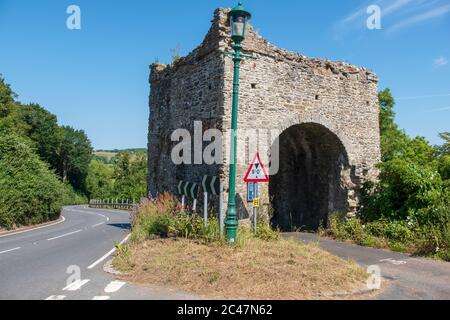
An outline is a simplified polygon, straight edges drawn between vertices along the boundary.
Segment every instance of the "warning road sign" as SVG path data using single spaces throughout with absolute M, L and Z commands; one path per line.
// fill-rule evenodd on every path
M 259 153 L 258 152 L 255 156 L 253 161 L 245 177 L 244 181 L 248 183 L 249 182 L 269 182 L 269 177 L 261 161 Z

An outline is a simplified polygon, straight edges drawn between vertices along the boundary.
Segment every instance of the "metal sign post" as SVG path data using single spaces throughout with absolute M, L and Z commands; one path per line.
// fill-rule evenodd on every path
M 224 234 L 225 227 L 225 223 L 224 214 L 225 216 L 224 207 L 224 187 L 222 182 L 220 182 L 220 186 L 219 203 L 219 214 L 220 234 L 220 238 L 223 238 Z
M 204 221 L 206 227 L 208 224 L 208 193 L 206 192 L 202 193 L 204 194 Z
M 269 177 L 260 158 L 259 152 L 257 153 L 254 158 L 250 167 L 245 177 L 244 181 L 248 183 L 248 201 L 253 203 L 253 217 L 254 231 L 255 237 L 257 234 L 257 222 L 258 210 L 260 206 L 259 182 L 264 183 L 269 182 Z
M 202 182 L 202 190 L 204 194 L 204 214 L 205 226 L 208 222 L 208 194 L 219 196 L 219 222 L 222 227 L 223 213 L 223 185 L 219 178 L 215 176 L 204 176 Z M 222 237 L 222 231 L 221 234 Z
M 178 191 L 181 196 L 182 194 L 182 204 L 183 210 L 185 209 L 186 205 L 186 197 L 193 199 L 193 206 L 192 208 L 194 213 L 196 211 L 198 192 L 199 194 L 199 188 L 198 184 L 181 181 L 180 181 L 178 185 Z
M 260 206 L 260 200 L 259 198 L 255 198 L 253 202 L 253 215 L 254 231 L 255 237 L 257 234 L 257 221 L 258 209 Z

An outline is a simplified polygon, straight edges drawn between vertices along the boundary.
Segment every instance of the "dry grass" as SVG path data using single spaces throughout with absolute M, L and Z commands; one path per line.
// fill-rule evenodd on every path
M 114 262 L 115 267 L 129 273 L 124 278 L 128 281 L 145 285 L 169 287 L 213 298 L 272 299 L 318 299 L 320 294 L 341 291 L 351 291 L 363 288 L 365 284 L 366 273 L 353 262 L 345 261 L 322 250 L 317 245 L 307 245 L 283 240 L 267 242 L 255 239 L 246 242 L 243 246 L 232 248 L 218 243 L 205 245 L 197 242 L 183 239 L 156 239 L 133 244 L 128 248 L 120 248 L 119 253 Z

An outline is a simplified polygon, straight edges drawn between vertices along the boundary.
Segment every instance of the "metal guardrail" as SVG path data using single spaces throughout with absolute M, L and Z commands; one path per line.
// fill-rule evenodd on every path
M 89 201 L 89 207 L 91 208 L 104 209 L 109 209 L 126 210 L 130 211 L 134 208 L 138 206 L 138 205 L 134 200 L 126 199 L 111 199 L 103 200 L 105 199 L 100 200 L 94 199 Z

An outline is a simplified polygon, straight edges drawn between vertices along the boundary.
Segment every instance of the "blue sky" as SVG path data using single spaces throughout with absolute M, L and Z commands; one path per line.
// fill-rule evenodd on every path
M 42 0 L 38 1 L 0 0 L 0 72 L 13 87 L 22 102 L 37 102 L 57 115 L 60 123 L 85 130 L 96 149 L 146 147 L 147 138 L 148 102 L 149 87 L 148 83 L 149 65 L 157 59 L 161 62 L 170 62 L 173 48 L 180 46 L 183 55 L 188 53 L 200 43 L 207 31 L 215 7 L 233 7 L 237 1 L 208 0 L 187 1 L 183 0 L 108 1 L 104 0 Z M 440 143 L 437 133 L 450 130 L 450 0 L 408 0 L 332 1 L 326 0 L 304 1 L 289 0 L 267 1 L 248 0 L 244 3 L 253 13 L 252 25 L 272 43 L 310 57 L 322 57 L 368 67 L 380 76 L 380 89 L 390 87 L 397 100 L 397 123 L 410 134 L 424 136 L 433 143 Z M 382 9 L 381 30 L 370 30 L 366 27 L 367 7 L 374 4 Z M 71 3 L 81 7 L 81 30 L 68 30 L 66 9 Z

